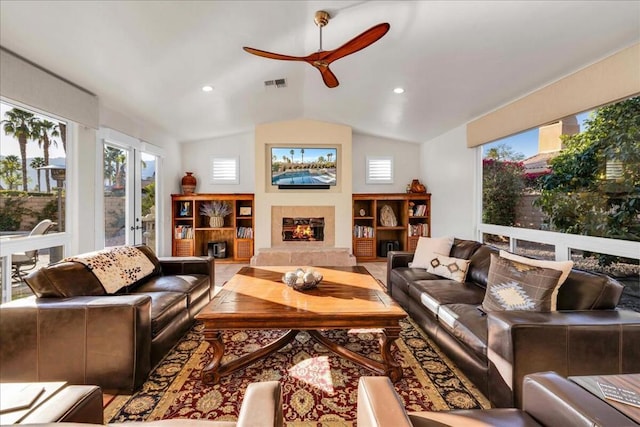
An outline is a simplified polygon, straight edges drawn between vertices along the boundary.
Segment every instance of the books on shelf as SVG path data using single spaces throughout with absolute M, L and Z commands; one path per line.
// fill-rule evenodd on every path
M 252 227 L 238 227 L 236 230 L 236 236 L 237 238 L 246 239 L 253 239 L 253 231 Z
M 193 239 L 193 229 L 191 226 L 187 225 L 179 225 L 175 227 L 174 234 L 175 239 Z
M 425 216 L 426 212 L 427 205 L 425 204 L 418 204 L 413 207 L 412 210 L 411 216 Z
M 408 231 L 408 235 L 411 236 L 421 236 L 428 237 L 429 235 L 429 229 L 428 224 L 424 223 L 419 223 L 421 224 L 409 224 Z
M 355 226 L 354 227 L 354 237 L 357 238 L 373 238 L 374 236 L 374 228 L 370 226 L 361 226 L 357 225 Z

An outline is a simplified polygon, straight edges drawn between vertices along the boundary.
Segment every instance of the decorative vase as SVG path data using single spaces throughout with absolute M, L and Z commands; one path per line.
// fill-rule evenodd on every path
M 215 228 L 220 228 L 224 226 L 224 217 L 218 216 L 211 216 L 209 220 L 210 227 Z
M 413 179 L 411 184 L 410 185 L 410 192 L 413 193 L 426 193 L 426 188 L 423 184 L 422 185 L 418 179 Z
M 182 193 L 186 195 L 187 194 L 194 194 L 197 183 L 197 179 L 193 176 L 193 172 L 186 172 L 186 175 L 182 178 L 181 183 L 182 189 Z

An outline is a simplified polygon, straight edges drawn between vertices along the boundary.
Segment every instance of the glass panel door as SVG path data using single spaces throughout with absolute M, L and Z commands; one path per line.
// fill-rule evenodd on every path
M 136 178 L 137 184 L 137 198 L 140 202 L 140 207 L 141 229 L 135 230 L 140 233 L 140 236 L 136 236 L 136 241 L 149 246 L 155 253 L 156 249 L 156 182 L 158 159 L 155 155 L 144 152 L 140 152 L 140 162 L 135 162 L 140 164 L 138 177 Z
M 145 244 L 156 252 L 156 181 L 158 160 L 157 156 L 137 149 L 105 142 L 103 153 L 103 170 L 104 174 L 103 187 L 104 211 L 104 247 L 124 245 Z
M 131 226 L 132 221 L 131 214 L 134 212 L 129 212 L 131 204 L 127 202 L 130 191 L 127 177 L 131 175 L 127 173 L 132 150 L 117 146 L 105 143 L 103 153 L 103 169 L 104 175 L 103 186 L 104 208 L 104 246 L 107 247 L 129 244 L 133 243 L 132 239 L 127 231 Z

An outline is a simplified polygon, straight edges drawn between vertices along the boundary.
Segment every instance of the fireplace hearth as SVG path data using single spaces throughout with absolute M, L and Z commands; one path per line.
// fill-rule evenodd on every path
M 282 217 L 282 240 L 288 242 L 299 242 L 320 241 L 324 241 L 324 218 L 322 217 L 317 218 L 307 217 Z

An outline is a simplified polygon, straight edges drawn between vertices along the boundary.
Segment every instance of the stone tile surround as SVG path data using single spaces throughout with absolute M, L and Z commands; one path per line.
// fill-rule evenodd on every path
M 322 248 L 333 248 L 335 245 L 335 206 L 271 206 L 271 248 L 287 248 L 293 250 L 302 250 Z M 289 242 L 282 241 L 282 221 L 283 217 L 323 217 L 325 222 L 324 227 L 324 241 Z M 259 248 L 258 252 L 265 250 Z
M 348 248 L 301 248 L 297 249 L 281 248 L 265 248 L 259 250 L 251 259 L 250 265 L 255 266 L 275 265 L 308 266 L 354 266 L 357 264 L 355 256 L 353 256 Z

